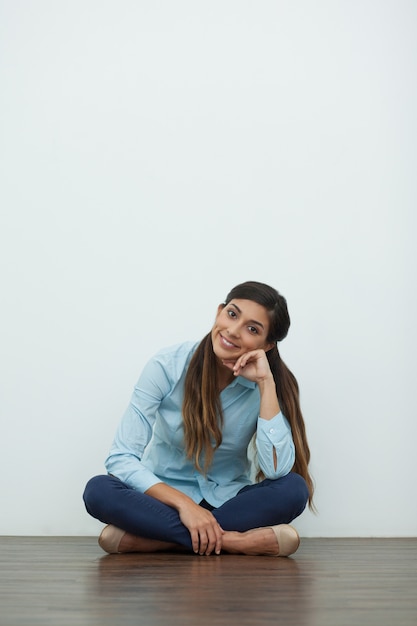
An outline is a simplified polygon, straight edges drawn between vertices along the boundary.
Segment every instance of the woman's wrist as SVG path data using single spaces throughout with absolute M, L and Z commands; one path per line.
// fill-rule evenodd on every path
M 147 490 L 147 494 L 172 507 L 179 512 L 189 506 L 195 504 L 193 500 L 188 496 L 175 488 L 170 486 L 162 482 L 157 484 Z
M 260 409 L 259 416 L 263 419 L 269 420 L 276 416 L 280 412 L 280 408 L 277 396 L 275 381 L 271 373 L 271 376 L 258 382 L 258 385 L 260 393 Z
M 276 391 L 275 381 L 273 377 L 272 372 L 265 377 L 257 381 L 257 383 L 261 393 L 266 390 L 273 389 L 275 394 L 276 393 L 275 389 Z

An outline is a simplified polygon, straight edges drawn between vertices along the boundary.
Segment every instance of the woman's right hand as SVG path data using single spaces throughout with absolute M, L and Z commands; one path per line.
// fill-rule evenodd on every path
M 188 529 L 191 536 L 193 551 L 201 555 L 210 555 L 213 551 L 217 554 L 220 554 L 222 543 L 222 538 L 224 531 L 210 511 L 193 502 L 187 502 L 181 506 L 178 510 L 181 521 Z
M 193 551 L 201 555 L 209 555 L 214 551 L 216 554 L 220 554 L 222 543 L 222 537 L 224 532 L 211 512 L 197 504 L 189 497 L 178 490 L 162 482 L 154 485 L 148 489 L 145 493 L 174 508 L 177 510 L 181 521 L 190 533 Z

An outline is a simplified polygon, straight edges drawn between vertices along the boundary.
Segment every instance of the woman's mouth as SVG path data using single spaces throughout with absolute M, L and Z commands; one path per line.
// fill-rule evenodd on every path
M 220 333 L 219 332 L 220 340 L 220 341 L 223 347 L 224 347 L 227 349 L 236 349 L 239 347 L 237 346 L 228 340 Z

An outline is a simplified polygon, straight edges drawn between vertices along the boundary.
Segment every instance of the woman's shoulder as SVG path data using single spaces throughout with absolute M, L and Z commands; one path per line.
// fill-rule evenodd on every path
M 193 354 L 198 345 L 198 342 L 192 341 L 185 342 L 179 343 L 165 347 L 157 351 L 153 358 L 163 360 L 169 360 L 174 359 L 183 360 L 181 359 L 187 360 L 189 356 Z
M 164 372 L 165 377 L 172 382 L 180 379 L 187 368 L 199 342 L 187 341 L 162 348 L 157 352 L 153 356 L 148 364 L 152 371 Z

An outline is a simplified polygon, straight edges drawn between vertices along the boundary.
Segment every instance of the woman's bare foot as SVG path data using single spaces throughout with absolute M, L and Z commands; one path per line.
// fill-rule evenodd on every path
M 178 544 L 139 537 L 124 531 L 112 525 L 108 525 L 103 530 L 99 538 L 99 544 L 102 549 L 110 554 L 118 553 L 139 552 L 156 552 L 175 549 L 183 549 Z
M 143 552 L 141 553 L 151 552 L 168 551 L 177 548 L 181 548 L 178 544 L 156 540 L 140 537 L 127 533 L 125 533 L 122 537 L 117 551 L 124 553 L 131 552 Z
M 299 545 L 300 541 L 297 531 L 292 526 L 285 524 L 275 526 L 252 529 L 245 532 L 231 531 L 225 531 L 222 537 L 222 551 L 232 554 L 276 556 L 288 556 L 296 551 Z M 175 550 L 189 552 L 186 548 L 175 543 L 145 538 L 128 533 L 114 526 L 110 525 L 104 528 L 99 539 L 99 544 L 107 553 L 148 553 Z
M 226 531 L 222 540 L 222 549 L 226 552 L 234 554 L 259 555 L 276 555 L 279 549 L 275 535 L 271 528 L 266 527 L 245 531 L 247 532 Z
M 263 527 L 243 532 L 227 531 L 223 536 L 222 545 L 222 549 L 226 552 L 234 554 L 275 556 L 288 556 L 296 551 L 299 545 L 300 541 L 297 531 L 293 527 L 286 524 L 282 524 L 274 527 Z

